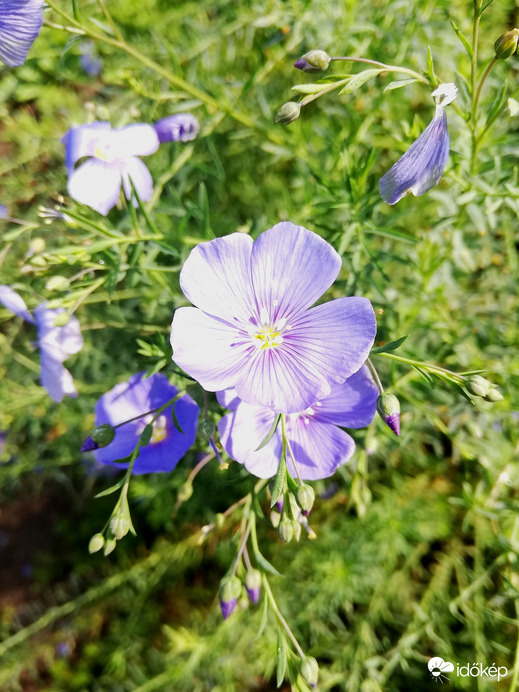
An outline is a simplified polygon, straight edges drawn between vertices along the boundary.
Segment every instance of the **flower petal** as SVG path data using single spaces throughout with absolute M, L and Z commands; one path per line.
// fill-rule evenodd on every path
M 68 191 L 71 197 L 81 204 L 86 204 L 104 216 L 118 201 L 121 183 L 121 172 L 117 166 L 98 159 L 89 159 L 71 173 L 68 183 Z
M 192 140 L 197 136 L 200 128 L 199 122 L 195 116 L 189 113 L 177 113 L 164 118 L 155 123 L 153 126 L 158 136 L 160 143 L 176 141 L 185 142 Z
M 437 105 L 434 117 L 425 130 L 404 154 L 379 181 L 379 189 L 383 200 L 387 203 L 393 205 L 409 192 L 416 196 L 422 195 L 438 183 L 443 173 L 447 161 L 449 150 L 449 137 L 447 127 L 447 119 L 445 108 L 441 105 Z
M 189 301 L 208 314 L 233 322 L 237 320 L 247 325 L 249 318 L 258 311 L 253 293 L 250 269 L 250 260 L 253 244 L 251 236 L 240 233 L 233 234 L 207 242 L 200 243 L 193 249 L 185 262 L 180 274 L 180 286 Z
M 244 368 L 248 367 L 247 352 L 255 350 L 255 346 L 239 343 L 240 335 L 234 326 L 204 313 L 196 308 L 182 307 L 175 311 L 172 324 L 171 341 L 174 362 L 199 382 L 203 388 L 209 391 L 223 390 L 234 385 Z
M 0 285 L 0 302 L 5 308 L 24 320 L 35 325 L 35 321 L 24 301 L 13 289 L 6 285 Z
M 251 261 L 253 285 L 258 307 L 266 309 L 271 319 L 284 316 L 289 320 L 295 315 L 313 304 L 330 287 L 340 271 L 341 265 L 340 257 L 330 244 L 313 232 L 289 222 L 283 222 L 260 234 L 253 247 Z
M 310 309 L 295 320 L 282 345 L 293 358 L 305 363 L 307 368 L 313 368 L 328 382 L 340 383 L 359 370 L 369 355 L 376 333 L 376 321 L 372 305 L 365 297 L 349 297 L 336 299 Z M 321 397 L 329 393 L 329 389 Z
M 270 478 L 276 474 L 282 449 L 280 429 L 276 431 L 273 439 L 261 450 L 255 451 L 267 435 L 276 415 L 267 409 L 242 402 L 234 412 L 226 415 L 218 422 L 218 429 L 223 446 L 231 458 L 244 465 L 250 473 L 260 478 Z
M 61 361 L 54 358 L 46 351 L 42 349 L 40 353 L 40 364 L 41 368 L 40 381 L 41 385 L 45 388 L 49 395 L 56 403 L 60 403 L 65 395 L 76 398 L 78 394 L 73 382 L 72 375 L 64 366 Z
M 53 326 L 57 316 L 65 312 L 63 308 L 55 309 L 48 309 L 45 304 L 41 304 L 36 307 L 34 311 L 38 333 L 38 342 L 42 355 L 45 354 L 58 362 L 62 362 L 70 355 L 78 353 L 81 349 L 83 345 L 83 338 L 81 334 L 79 321 L 72 315 L 67 324 L 63 326 Z
M 312 407 L 314 414 L 314 420 L 323 423 L 333 424 L 350 428 L 360 428 L 369 425 L 373 420 L 376 410 L 376 403 L 378 396 L 378 389 L 371 376 L 367 367 L 363 366 L 359 371 L 347 379 L 344 383 L 333 386 L 330 394 Z
M 96 147 L 100 142 L 106 143 L 107 133 L 111 133 L 111 126 L 109 122 L 97 121 L 90 124 L 76 127 L 71 129 L 62 137 L 61 141 L 65 147 L 65 159 L 68 175 L 72 174 L 76 162 L 82 157 L 95 155 Z
M 311 418 L 300 417 L 290 428 L 287 434 L 302 480 L 316 480 L 329 477 L 335 472 L 336 468 L 350 459 L 355 449 L 355 443 L 349 435 L 334 425 L 325 424 Z M 287 461 L 289 472 L 294 476 L 296 475 L 289 455 Z
M 137 123 L 121 128 L 113 130 L 113 149 L 116 153 L 116 157 L 122 160 L 126 159 L 127 157 L 149 155 L 157 151 L 160 143 L 156 132 L 152 125 L 141 123 Z
M 130 177 L 133 182 L 137 193 L 142 202 L 150 201 L 153 190 L 153 181 L 148 169 L 144 163 L 139 159 L 135 157 L 129 157 L 124 163 L 124 167 L 121 168 L 123 185 L 125 193 L 127 199 L 130 200 L 132 196 L 132 188 L 130 182 Z M 137 201 L 134 199 L 134 205 L 137 206 Z
M 32 45 L 41 30 L 43 19 L 43 0 L 4 0 L 0 9 L 0 60 L 10 67 L 18 66 L 23 64 Z

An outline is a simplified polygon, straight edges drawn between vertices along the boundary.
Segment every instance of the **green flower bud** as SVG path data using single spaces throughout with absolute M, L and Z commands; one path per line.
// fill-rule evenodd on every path
M 52 277 L 47 281 L 46 286 L 47 291 L 67 291 L 70 287 L 70 283 L 68 279 L 63 276 L 57 275 Z
M 121 513 L 122 514 L 117 514 L 112 517 L 110 523 L 110 528 L 113 534 L 116 539 L 121 539 L 125 537 L 130 529 L 130 523 L 125 515 Z
M 294 63 L 294 67 L 305 72 L 314 73 L 326 70 L 330 64 L 331 58 L 324 50 L 312 50 L 303 55 Z
M 315 494 L 313 489 L 310 485 L 306 484 L 301 484 L 297 489 L 295 495 L 296 501 L 304 516 L 309 516 L 311 510 L 315 499 Z
M 490 389 L 486 395 L 484 396 L 484 400 L 491 402 L 497 402 L 503 400 L 503 396 L 496 387 Z
M 294 520 L 292 522 L 293 536 L 297 543 L 298 542 L 299 542 L 301 536 L 302 528 L 301 524 L 298 521 Z
M 316 687 L 318 681 L 319 667 L 317 661 L 314 657 L 307 657 L 301 662 L 300 672 L 305 681 L 309 683 L 312 687 Z
M 247 571 L 244 582 L 245 587 L 250 599 L 252 603 L 257 604 L 259 599 L 262 580 L 261 573 L 256 569 L 251 569 Z
M 241 581 L 234 575 L 232 576 L 224 576 L 220 582 L 219 591 L 219 596 L 221 611 L 224 619 L 227 619 L 234 609 L 240 596 L 242 588 Z
M 510 57 L 516 52 L 519 40 L 519 29 L 515 28 L 514 29 L 506 32 L 498 38 L 494 45 L 495 57 L 498 59 L 504 60 Z
M 479 375 L 475 375 L 470 377 L 467 383 L 467 388 L 470 393 L 476 396 L 482 397 L 486 397 L 492 388 L 492 384 L 486 379 Z
M 112 442 L 115 436 L 115 429 L 109 424 L 103 424 L 96 427 L 93 432 L 91 436 L 94 441 L 101 447 L 105 447 Z
M 90 538 L 88 549 L 90 554 L 96 553 L 104 547 L 105 541 L 104 537 L 102 533 L 96 533 Z
M 104 556 L 107 556 L 115 549 L 116 545 L 116 539 L 112 538 L 110 538 L 105 542 L 104 549 Z
M 271 511 L 270 516 L 270 520 L 274 528 L 278 528 L 280 521 L 281 517 L 280 513 L 274 510 L 275 511 Z
M 282 106 L 277 113 L 275 117 L 275 122 L 283 125 L 287 125 L 299 118 L 301 107 L 298 103 L 293 101 L 289 101 Z
M 400 433 L 400 406 L 399 401 L 396 396 L 389 394 L 383 394 L 378 397 L 376 405 L 378 413 L 386 425 L 398 436 Z
M 278 535 L 285 543 L 289 543 L 292 539 L 294 535 L 294 531 L 293 524 L 292 520 L 285 516 L 283 516 L 278 526 Z

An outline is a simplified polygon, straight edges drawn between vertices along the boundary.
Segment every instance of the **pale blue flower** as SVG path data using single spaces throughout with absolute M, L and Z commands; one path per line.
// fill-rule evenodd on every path
M 200 124 L 196 117 L 189 113 L 177 113 L 164 118 L 155 123 L 154 127 L 161 143 L 174 141 L 185 142 L 195 139 L 200 129 Z
M 68 191 L 71 197 L 78 202 L 90 206 L 104 216 L 117 203 L 122 185 L 127 199 L 131 199 L 132 192 L 131 180 L 141 200 L 148 202 L 152 195 L 153 181 L 147 168 L 138 157 L 154 153 L 159 148 L 159 139 L 152 125 L 139 123 L 112 130 L 110 123 L 98 121 L 91 124 L 80 126 L 69 130 L 62 139 L 65 146 L 65 157 L 68 174 Z M 84 157 L 90 157 L 76 168 L 75 164 Z
M 78 394 L 73 382 L 71 374 L 63 365 L 64 360 L 70 355 L 78 353 L 83 345 L 83 341 L 78 320 L 72 315 L 66 325 L 56 327 L 54 323 L 59 314 L 65 312 L 63 308 L 53 309 L 47 308 L 45 303 L 39 305 L 35 308 L 33 317 L 22 298 L 12 289 L 5 285 L 0 285 L 0 302 L 4 307 L 23 319 L 37 327 L 41 369 L 40 382 L 47 391 L 50 397 L 57 403 L 61 402 L 65 395 L 74 397 Z
M 383 200 L 390 205 L 396 204 L 406 194 L 411 193 L 416 196 L 422 195 L 438 184 L 445 168 L 449 151 L 449 138 L 445 106 L 453 101 L 458 93 L 455 84 L 441 84 L 432 94 L 436 104 L 436 110 L 433 119 L 424 131 L 405 153 L 379 181 L 379 189 Z
M 18 66 L 23 64 L 32 45 L 40 32 L 43 21 L 43 0 L 1 0 L 0 5 L 0 60 L 10 67 Z

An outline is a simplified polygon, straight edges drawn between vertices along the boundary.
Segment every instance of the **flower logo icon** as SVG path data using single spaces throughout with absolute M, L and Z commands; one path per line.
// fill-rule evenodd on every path
M 440 657 L 434 657 L 429 660 L 428 664 L 428 668 L 435 682 L 439 681 L 442 682 L 447 681 L 447 677 L 443 674 L 453 672 L 454 668 L 453 663 L 445 661 Z

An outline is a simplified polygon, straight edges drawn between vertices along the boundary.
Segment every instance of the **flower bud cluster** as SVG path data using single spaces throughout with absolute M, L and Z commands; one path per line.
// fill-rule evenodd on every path
M 227 575 L 221 579 L 219 589 L 219 596 L 220 606 L 223 618 L 227 619 L 235 609 L 242 592 L 242 581 L 235 575 Z M 243 585 L 252 603 L 256 605 L 258 603 L 260 595 L 262 578 L 260 571 L 251 567 L 247 571 L 243 580 Z
M 479 375 L 474 375 L 469 378 L 467 384 L 467 389 L 472 395 L 483 398 L 485 401 L 494 402 L 500 401 L 504 398 L 495 385 Z

